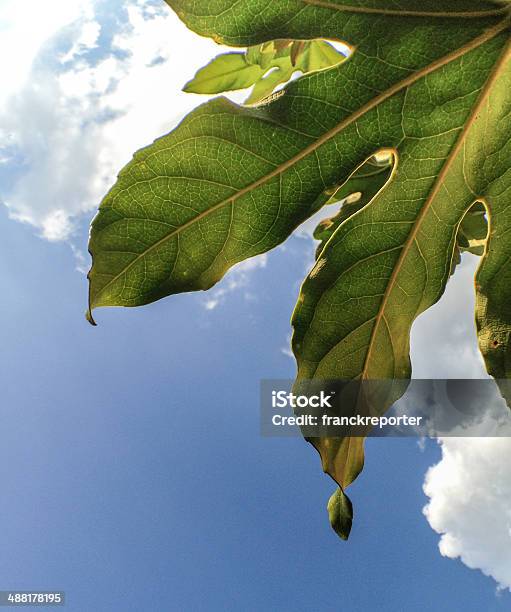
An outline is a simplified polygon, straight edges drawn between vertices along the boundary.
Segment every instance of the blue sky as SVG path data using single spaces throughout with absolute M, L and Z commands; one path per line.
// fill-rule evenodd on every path
M 290 331 L 289 319 L 313 246 L 305 231 L 255 264 L 233 272 L 210 294 L 180 295 L 143 308 L 98 310 L 96 329 L 84 321 L 87 288 L 85 276 L 87 232 L 96 197 L 132 150 L 171 126 L 198 99 L 173 96 L 179 82 L 215 52 L 207 41 L 177 70 L 171 54 L 153 68 L 148 60 L 167 53 L 162 40 L 192 45 L 195 39 L 167 11 L 147 14 L 143 6 L 157 3 L 130 3 L 131 17 L 115 2 L 76 1 L 65 24 L 62 15 L 45 15 L 45 36 L 25 62 L 25 78 L 7 75 L 8 91 L 0 105 L 0 134 L 8 145 L 0 148 L 0 208 L 2 351 L 0 416 L 4 433 L 0 453 L 0 589 L 60 589 L 66 591 L 69 610 L 346 610 L 509 610 L 511 602 L 510 516 L 510 468 L 495 463 L 509 447 L 509 441 L 447 440 L 427 443 L 422 450 L 414 439 L 369 439 L 365 472 L 350 490 L 356 515 L 349 543 L 341 542 L 329 527 L 325 507 L 334 485 L 321 471 L 315 450 L 300 439 L 262 438 L 259 434 L 259 379 L 293 377 L 295 364 L 285 352 Z M 473 336 L 470 277 L 475 263 L 467 259 L 442 304 L 423 317 L 412 333 L 413 360 L 416 376 L 479 376 L 481 372 Z M 140 98 L 135 106 L 122 98 L 141 89 L 156 92 L 165 74 L 173 77 L 157 102 Z M 7 17 L 0 32 L 21 32 L 17 9 L 4 0 Z M 139 62 L 111 43 L 118 32 L 145 57 Z M 56 64 L 56 51 L 65 55 L 80 35 L 85 42 L 72 58 Z M 12 109 L 32 109 L 29 131 Z M 136 37 L 129 23 L 151 34 L 151 42 Z M 96 158 L 113 160 L 99 179 Z M 149 126 L 140 125 L 143 112 L 153 111 Z M 107 106 L 98 103 L 98 90 L 108 98 Z

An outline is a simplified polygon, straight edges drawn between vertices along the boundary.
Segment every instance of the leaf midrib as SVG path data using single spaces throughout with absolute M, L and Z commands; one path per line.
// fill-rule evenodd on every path
M 371 333 L 363 369 L 360 375 L 361 380 L 366 378 L 367 372 L 375 343 L 375 338 L 382 320 L 388 325 L 385 319 L 385 309 L 389 298 L 397 282 L 398 277 L 412 245 L 415 241 L 422 223 L 430 209 L 444 183 L 444 180 L 449 172 L 452 164 L 457 158 L 459 152 L 465 141 L 467 135 L 476 119 L 478 114 L 500 73 L 502 67 L 507 61 L 511 53 L 511 42 L 508 42 L 494 66 L 482 89 L 477 101 L 454 146 L 446 160 L 442 169 L 429 195 L 416 220 L 399 256 L 387 286 Z
M 509 8 L 505 6 L 491 10 L 447 12 L 437 11 L 416 11 L 410 10 L 388 9 L 337 4 L 326 0 L 300 0 L 305 4 L 348 13 L 368 14 L 372 14 L 388 16 L 413 17 L 434 18 L 446 18 L 469 19 L 497 16 L 505 14 L 509 12 Z
M 236 194 L 212 206 L 164 236 L 136 257 L 100 289 L 93 297 L 91 283 L 90 288 L 88 318 L 92 319 L 93 304 L 101 294 L 140 260 L 154 250 L 195 223 L 225 206 L 232 204 L 241 197 L 282 173 L 315 151 L 347 127 L 386 100 L 430 73 L 455 60 L 490 40 L 509 27 L 509 20 L 505 19 L 496 25 L 453 52 L 442 57 L 400 81 L 365 104 L 330 130 L 325 133 L 297 154 L 278 166 L 269 173 L 238 191 Z

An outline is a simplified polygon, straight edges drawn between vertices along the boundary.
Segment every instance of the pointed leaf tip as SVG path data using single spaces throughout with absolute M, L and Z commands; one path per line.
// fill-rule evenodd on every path
M 91 309 L 88 309 L 85 315 L 86 320 L 93 326 L 97 326 L 97 324 L 93 318 Z

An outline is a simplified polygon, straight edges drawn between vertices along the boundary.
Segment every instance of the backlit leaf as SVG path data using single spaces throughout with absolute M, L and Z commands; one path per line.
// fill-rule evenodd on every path
M 500 378 L 511 377 L 511 60 L 509 4 L 479 0 L 308 0 L 166 0 L 191 29 L 225 44 L 257 47 L 245 53 L 246 65 L 264 70 L 279 59 L 308 73 L 259 106 L 245 108 L 220 97 L 197 108 L 172 132 L 135 154 L 103 201 L 91 229 L 90 315 L 97 306 L 138 306 L 175 293 L 212 287 L 232 265 L 279 245 L 301 223 L 329 201 L 361 192 L 358 209 L 344 200 L 339 213 L 317 231 L 322 242 L 317 262 L 303 284 L 293 318 L 293 348 L 298 364 L 298 379 L 397 379 L 405 382 L 411 377 L 409 350 L 411 324 L 441 297 L 461 249 L 484 252 L 476 278 L 478 340 L 490 374 Z M 363 438 L 316 438 L 311 440 L 320 452 L 324 468 L 344 489 L 363 467 Z M 373 179 L 356 175 L 378 151 L 393 155 L 394 164 Z M 324 70 L 332 51 L 317 39 L 344 41 L 355 50 L 349 59 Z M 273 73 L 264 73 L 256 97 L 266 95 L 290 75 L 290 69 L 277 64 Z M 335 514 L 347 500 L 335 497 L 333 526 L 342 534 L 348 534 L 341 514 Z M 291 40 L 313 41 L 299 49 Z M 393 397 L 377 408 L 383 412 Z
M 341 488 L 338 488 L 331 497 L 328 503 L 327 508 L 329 514 L 329 518 L 331 526 L 342 539 L 347 540 L 351 530 L 353 518 L 353 509 L 351 501 L 346 495 Z
M 187 92 L 207 94 L 247 88 L 254 84 L 259 77 L 264 73 L 263 69 L 258 65 L 248 63 L 243 53 L 227 53 L 218 56 L 202 69 L 198 71 L 194 78 L 186 84 L 183 90 Z

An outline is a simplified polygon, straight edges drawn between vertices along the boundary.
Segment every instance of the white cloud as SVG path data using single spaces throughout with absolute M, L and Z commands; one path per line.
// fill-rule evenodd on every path
M 286 345 L 284 345 L 281 349 L 281 353 L 294 360 L 295 358 L 294 354 L 291 348 L 292 335 L 290 334 L 289 334 L 286 339 Z
M 429 470 L 425 478 L 424 490 L 430 500 L 424 511 L 427 519 L 434 530 L 441 534 L 439 548 L 442 555 L 452 558 L 459 557 L 464 564 L 473 569 L 478 569 L 495 580 L 501 588 L 511 589 L 511 465 L 508 459 L 511 454 L 511 438 L 449 438 L 441 441 L 443 459 Z
M 61 63 L 66 63 L 74 60 L 88 50 L 97 47 L 98 40 L 101 32 L 101 27 L 98 22 L 91 20 L 83 23 L 80 33 L 70 50 L 66 54 L 61 57 Z
M 93 4 L 92 0 L 52 0 L 51 4 L 44 2 L 31 2 L 28 8 L 27 3 L 16 0 L 2 0 L 0 8 L 0 55 L 3 59 L 0 70 L 2 82 L 2 100 L 7 100 L 9 96 L 23 86 L 29 75 L 32 65 L 45 43 L 66 26 L 77 20 L 88 20 L 92 14 Z
M 411 339 L 413 374 L 415 378 L 488 378 L 483 361 L 478 349 L 474 319 L 474 275 L 479 258 L 465 253 L 462 263 L 448 283 L 446 291 L 439 302 L 429 309 L 418 318 L 412 329 Z
M 432 528 L 441 535 L 438 548 L 443 556 L 459 559 L 470 568 L 478 569 L 495 580 L 500 587 L 511 588 L 511 464 L 507 458 L 511 455 L 511 438 L 448 437 L 439 440 L 442 456 L 441 461 L 429 470 L 425 479 L 424 490 L 430 501 L 423 511 Z M 474 288 L 473 279 L 478 259 L 471 256 L 465 256 L 462 264 L 448 285 L 446 293 L 440 302 L 419 318 L 412 331 L 412 358 L 415 376 L 419 378 L 488 378 L 477 348 L 474 320 Z
M 21 4 L 15 0 L 0 9 L 7 40 L 22 39 L 23 45 L 3 49 L 3 56 L 17 59 L 2 63 L 0 78 L 7 83 L 5 101 L 0 108 L 0 156 L 14 177 L 10 184 L 0 186 L 0 198 L 8 206 L 10 217 L 36 226 L 43 237 L 53 241 L 69 238 L 79 215 L 95 209 L 122 166 L 129 161 L 134 151 L 172 129 L 183 116 L 199 103 L 204 101 L 204 97 L 181 92 L 182 85 L 219 50 L 218 44 L 189 32 L 170 9 L 134 0 L 124 10 L 119 5 L 119 15 L 128 15 L 115 32 L 104 32 L 110 40 L 98 48 L 99 37 L 106 25 L 93 0 L 59 0 L 33 12 L 21 10 Z M 7 43 L 2 32 L 2 46 Z

